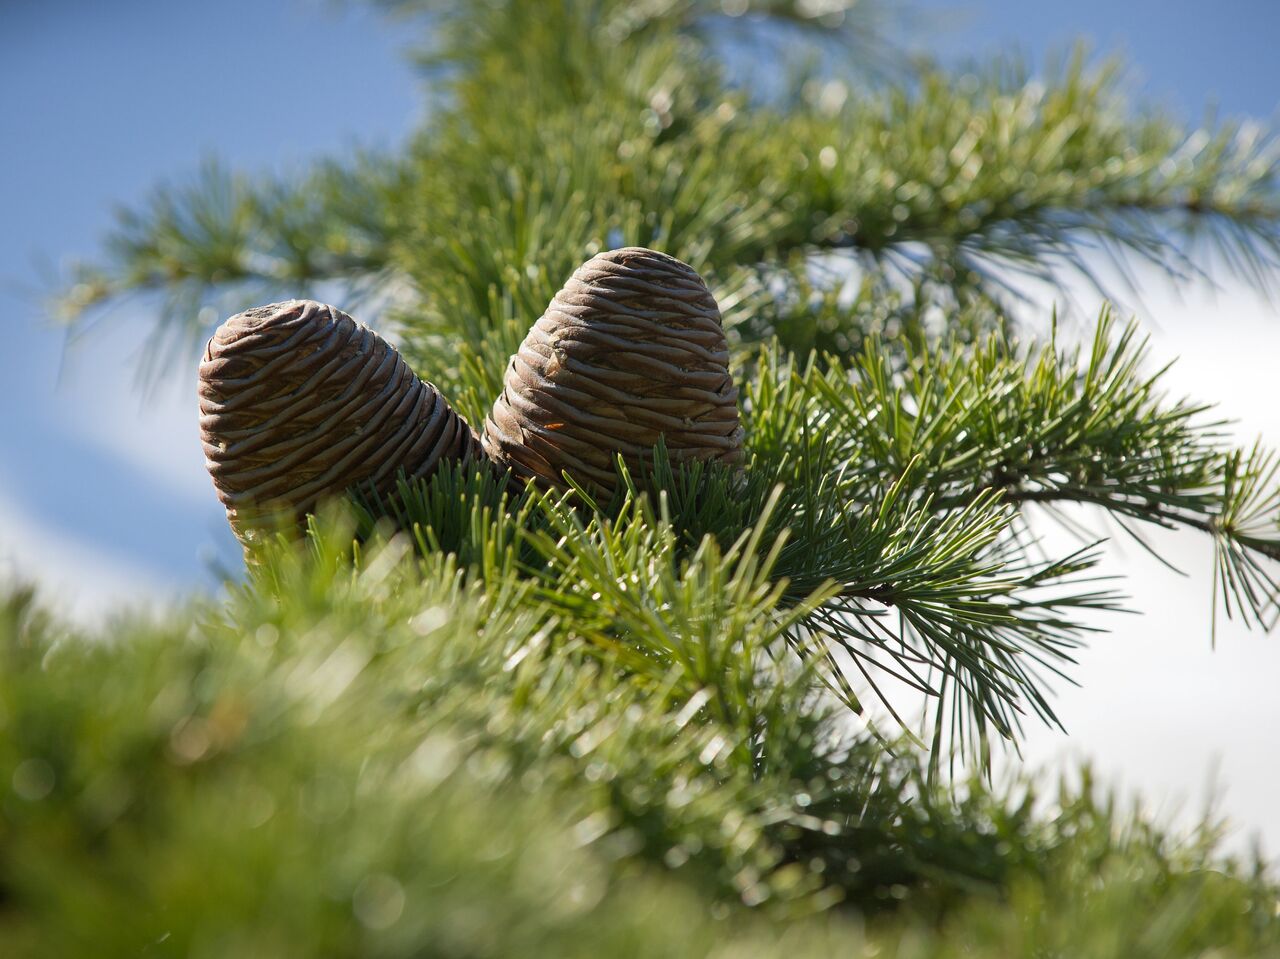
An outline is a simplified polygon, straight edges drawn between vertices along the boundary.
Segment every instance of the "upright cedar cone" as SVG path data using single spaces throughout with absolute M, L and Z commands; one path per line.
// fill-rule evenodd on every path
M 717 303 L 696 271 L 673 257 L 643 248 L 624 248 L 595 256 L 575 272 L 531 330 L 508 367 L 503 390 L 486 421 L 481 442 L 490 457 L 522 477 L 536 479 L 545 486 L 563 486 L 562 471 L 608 495 L 618 483 L 613 459 L 620 452 L 633 472 L 651 465 L 653 449 L 662 437 L 672 461 L 710 460 L 731 463 L 740 462 L 742 437 L 726 342 Z
M 228 319 L 209 340 L 199 372 L 200 426 L 207 465 L 236 535 L 248 546 L 256 529 L 301 521 L 321 500 L 361 483 L 389 493 L 400 469 L 413 478 L 430 475 L 441 463 L 480 455 L 477 438 L 434 387 L 415 376 L 395 349 L 369 329 L 333 307 L 304 299 L 253 308 Z

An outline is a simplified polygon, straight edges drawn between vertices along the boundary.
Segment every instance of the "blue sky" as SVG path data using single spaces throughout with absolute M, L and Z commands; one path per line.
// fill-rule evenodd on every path
M 1068 50 L 1077 39 L 1084 39 L 1097 52 L 1121 52 L 1133 67 L 1134 89 L 1150 102 L 1166 107 L 1187 119 L 1200 119 L 1206 106 L 1217 106 L 1223 115 L 1274 116 L 1280 103 L 1280 66 L 1275 51 L 1280 32 L 1280 4 L 1270 0 L 1076 0 L 1067 3 L 1042 0 L 926 0 L 913 4 L 917 10 L 929 12 L 920 22 L 932 31 L 931 48 L 948 57 L 980 56 L 996 49 L 1019 52 L 1040 64 L 1047 54 Z
M 158 180 L 184 180 L 212 155 L 248 171 L 296 169 L 318 154 L 343 154 L 355 146 L 393 146 L 412 130 L 423 108 L 414 76 L 399 54 L 405 34 L 356 3 L 162 0 L 5 0 L 0 5 L 0 205 L 0 312 L 5 340 L 0 352 L 0 575 L 35 577 L 66 612 L 91 617 L 121 600 L 157 599 L 217 584 L 212 567 L 239 561 L 195 440 L 194 356 L 185 357 L 146 398 L 133 379 L 133 361 L 151 320 L 144 305 L 125 310 L 64 351 L 62 335 L 42 325 L 38 302 L 73 256 L 92 256 L 117 204 L 136 204 Z M 1083 755 L 1161 804 L 1196 800 L 1215 767 L 1227 786 L 1225 807 L 1249 829 L 1266 829 L 1272 851 L 1280 849 L 1279 782 L 1267 761 L 1280 712 L 1268 678 L 1280 674 L 1280 637 L 1261 639 L 1227 629 L 1212 653 L 1208 643 L 1208 551 L 1201 540 L 1172 538 L 1163 544 L 1196 578 L 1180 581 L 1142 557 L 1117 547 L 1112 556 L 1144 616 L 1126 619 L 1115 639 L 1100 642 L 1081 659 L 1081 690 L 1064 690 L 1059 706 L 1074 736 L 1033 733 L 1026 754 L 1040 764 Z M 1036 62 L 1085 35 L 1099 51 L 1124 50 L 1133 64 L 1132 89 L 1141 97 L 1191 119 L 1212 103 L 1224 114 L 1275 117 L 1280 96 L 1280 4 L 1266 0 L 1077 2 L 916 2 L 931 46 L 954 60 L 1015 48 Z M 1221 403 L 1247 436 L 1260 432 L 1280 444 L 1280 415 L 1272 387 L 1280 346 L 1280 311 L 1241 289 L 1172 291 L 1159 283 L 1147 292 L 1158 358 L 1184 357 L 1173 372 L 1177 387 Z
M 11 0 L 0 6 L 0 125 L 9 148 L 0 152 L 0 194 L 8 228 L 0 233 L 0 305 L 9 345 L 0 357 L 0 550 L 15 554 L 19 573 L 37 574 L 75 567 L 91 609 L 109 601 L 120 587 L 126 596 L 171 592 L 194 582 L 211 586 L 210 559 L 234 563 L 236 552 L 202 471 L 195 435 L 191 358 L 144 399 L 133 380 L 134 359 L 149 324 L 144 305 L 133 305 L 64 352 L 62 335 L 41 326 L 40 301 L 74 257 L 92 257 L 117 205 L 136 203 L 158 180 L 187 178 L 210 156 L 242 169 L 289 171 L 321 153 L 341 155 L 356 145 L 392 146 L 413 127 L 421 107 L 414 76 L 398 52 L 401 35 L 357 4 L 222 2 Z M 78 566 L 105 567 L 125 573 L 100 588 Z M 29 533 L 60 545 L 46 558 Z

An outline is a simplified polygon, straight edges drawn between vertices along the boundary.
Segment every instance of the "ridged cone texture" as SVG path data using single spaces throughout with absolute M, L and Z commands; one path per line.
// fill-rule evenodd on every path
M 324 499 L 358 485 L 390 493 L 401 469 L 410 478 L 428 477 L 443 463 L 480 456 L 477 437 L 432 385 L 418 378 L 395 349 L 374 332 L 333 307 L 309 300 L 293 300 L 250 309 L 227 320 L 209 340 L 199 371 L 200 427 L 206 462 L 234 532 L 247 546 L 260 530 L 298 523 Z
M 580 267 L 557 294 L 509 364 L 502 391 L 483 427 L 482 442 L 488 456 L 517 475 L 550 487 L 564 487 L 563 472 L 607 495 L 617 488 L 615 457 L 619 453 L 635 475 L 652 465 L 652 451 L 662 440 L 673 463 L 701 460 L 734 464 L 741 461 L 743 436 L 720 313 L 716 301 L 697 272 L 680 260 L 652 250 L 632 247 L 599 254 Z

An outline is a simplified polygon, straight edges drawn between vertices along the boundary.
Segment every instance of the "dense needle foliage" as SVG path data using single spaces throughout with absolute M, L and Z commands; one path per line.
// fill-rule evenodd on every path
M 416 0 L 385 5 L 424 27 L 420 60 L 434 109 L 402 152 L 320 163 L 299 181 L 260 181 L 216 167 L 124 215 L 99 264 L 83 266 L 58 307 L 75 318 L 137 294 L 165 299 L 157 366 L 180 358 L 219 316 L 268 299 L 342 289 L 342 307 L 380 314 L 415 365 L 478 425 L 519 340 L 574 266 L 607 246 L 649 245 L 686 259 L 709 279 L 733 342 L 746 438 L 746 470 L 672 469 L 661 450 L 613 503 L 513 489 L 476 468 L 450 469 L 385 501 L 360 492 L 315 522 L 306 543 L 267 542 L 224 600 L 195 602 L 180 619 L 115 621 L 92 638 L 69 633 L 20 590 L 6 600 L 0 625 L 0 934 L 7 955 L 706 956 L 877 954 L 915 956 L 1280 954 L 1277 886 L 1261 869 L 1219 857 L 1210 828 L 1178 841 L 1082 781 L 1052 790 L 984 777 L 993 749 L 1016 743 L 1024 721 L 1055 721 L 1048 695 L 1105 611 L 1124 605 L 1093 544 L 1067 556 L 1042 556 L 1034 525 L 1064 506 L 1097 509 L 1139 540 L 1146 525 L 1185 527 L 1213 538 L 1223 612 L 1267 629 L 1277 618 L 1280 488 L 1269 451 L 1233 448 L 1205 405 L 1167 395 L 1138 330 L 1105 312 L 1083 338 L 1033 314 L 1018 298 L 1025 277 L 1056 284 L 1145 260 L 1179 280 L 1213 263 L 1260 288 L 1273 283 L 1280 249 L 1280 152 L 1273 137 L 1245 124 L 1194 131 L 1120 102 L 1115 69 L 1077 58 L 1035 80 L 1010 64 L 951 74 L 886 42 L 891 12 L 875 3 L 523 0 Z

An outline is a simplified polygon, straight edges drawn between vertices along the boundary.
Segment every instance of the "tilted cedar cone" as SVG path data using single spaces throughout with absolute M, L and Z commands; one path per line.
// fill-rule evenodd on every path
M 401 469 L 411 478 L 428 476 L 443 462 L 481 456 L 477 437 L 432 385 L 417 378 L 397 351 L 372 331 L 334 307 L 308 300 L 294 300 L 254 308 L 227 319 L 209 341 L 199 370 L 200 428 L 207 465 L 234 532 L 247 545 L 257 529 L 300 520 L 322 500 L 358 484 L 370 484 L 381 492 L 390 492 Z
M 625 248 L 596 255 L 573 274 L 532 329 L 508 366 L 503 389 L 483 427 L 482 443 L 490 458 L 522 477 L 536 479 L 545 486 L 563 486 L 562 471 L 608 494 L 618 485 L 614 458 L 619 452 L 633 471 L 651 466 L 653 449 L 662 437 L 673 463 L 702 460 L 736 463 L 741 459 L 742 432 L 718 305 L 697 272 L 674 257 L 643 248 Z

